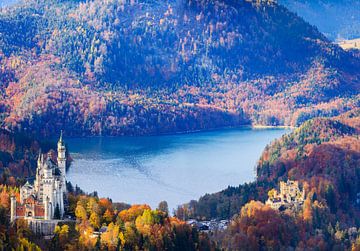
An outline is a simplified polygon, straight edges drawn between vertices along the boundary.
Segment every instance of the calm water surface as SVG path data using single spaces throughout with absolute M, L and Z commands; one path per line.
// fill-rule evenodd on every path
M 139 203 L 145 203 L 155 208 L 160 201 L 166 200 L 170 208 L 174 208 L 178 205 L 200 197 L 205 194 L 219 191 L 230 185 L 236 185 L 254 180 L 255 176 L 254 167 L 263 149 L 269 142 L 287 132 L 283 129 L 243 129 L 221 130 L 217 131 L 175 135 L 139 137 L 98 137 L 65 139 L 74 160 L 67 176 L 70 181 L 89 193 L 96 190 L 101 197 L 110 197 L 114 200 L 132 204 Z

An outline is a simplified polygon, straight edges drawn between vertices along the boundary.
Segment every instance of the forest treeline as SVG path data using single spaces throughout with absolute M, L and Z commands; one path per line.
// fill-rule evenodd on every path
M 96 193 L 86 194 L 77 187 L 67 184 L 69 207 L 66 212 L 76 218 L 76 223 L 65 223 L 56 228 L 55 236 L 50 240 L 45 241 L 31 232 L 24 221 L 19 221 L 14 225 L 9 224 L 10 195 L 20 196 L 18 186 L 24 183 L 23 179 L 16 178 L 18 174 L 9 175 L 4 172 L 1 178 L 0 197 L 0 244 L 9 247 L 28 247 L 55 250 L 83 250 L 90 249 L 113 250 L 131 250 L 135 249 L 156 250 L 214 250 L 218 248 L 228 250 L 273 250 L 292 248 L 326 250 L 333 248 L 344 250 L 358 250 L 360 242 L 359 202 L 360 178 L 360 144 L 359 140 L 360 120 L 360 109 L 356 109 L 334 118 L 316 118 L 308 121 L 292 132 L 275 140 L 266 147 L 257 164 L 257 178 L 254 182 L 228 188 L 218 193 L 204 195 L 198 200 L 179 206 L 174 217 L 169 216 L 166 202 L 162 202 L 156 210 L 146 205 L 128 205 L 121 203 L 113 203 L 110 199 L 98 198 Z M 264 204 L 271 190 L 278 187 L 279 181 L 298 180 L 305 192 L 305 201 L 297 211 L 291 208 L 282 211 L 276 210 Z M 226 230 L 207 233 L 201 232 L 185 223 L 187 219 L 209 220 L 214 219 L 230 219 L 230 224 Z M 20 140 L 4 132 L 1 141 L 2 149 L 19 149 L 17 156 L 22 159 L 21 149 L 25 149 L 29 146 L 43 143 L 29 143 L 36 141 Z M 6 162 L 5 154 L 0 156 L 4 166 L 11 162 Z M 103 226 L 107 227 L 102 235 L 96 234 Z M 25 142 L 23 147 L 20 142 Z
M 350 53 L 333 44 L 315 28 L 282 6 L 272 1 L 209 1 L 205 0 L 161 1 L 65 1 L 25 0 L 22 4 L 0 9 L 0 110 L 1 126 L 12 130 L 40 135 L 50 135 L 61 128 L 69 135 L 135 135 L 180 132 L 248 124 L 271 125 L 299 125 L 310 118 L 322 116 L 336 116 L 359 105 L 359 76 L 360 60 L 356 53 Z
M 302 0 L 296 0 L 292 1 L 288 0 L 280 0 L 277 2 L 285 6 L 290 10 L 296 13 L 315 26 L 330 39 L 333 41 L 346 39 L 354 39 L 360 37 L 360 20 L 356 17 L 359 15 L 360 5 L 359 1 L 346 0 L 330 1 L 318 0 L 314 1 Z
M 257 180 L 251 183 L 228 188 L 218 193 L 204 195 L 197 201 L 192 201 L 179 207 L 176 211 L 176 215 L 183 219 L 193 218 L 202 219 L 232 219 L 230 226 L 225 232 L 215 233 L 212 239 L 230 250 L 259 250 L 263 247 L 267 250 L 293 248 L 327 250 L 331 249 L 352 250 L 358 250 L 360 242 L 360 223 L 359 219 L 360 209 L 359 200 L 360 182 L 360 143 L 359 139 L 360 121 L 360 110 L 356 109 L 333 119 L 323 118 L 317 118 L 306 122 L 292 132 L 281 137 L 267 146 L 257 164 Z M 279 181 L 298 180 L 306 192 L 306 199 L 300 210 L 296 211 L 289 209 L 282 211 L 274 210 L 264 203 L 267 199 L 269 190 L 278 187 Z

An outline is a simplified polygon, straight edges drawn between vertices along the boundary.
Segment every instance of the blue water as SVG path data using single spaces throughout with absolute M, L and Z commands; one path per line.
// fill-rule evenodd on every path
M 98 137 L 65 139 L 74 160 L 67 176 L 70 181 L 89 193 L 96 190 L 101 197 L 109 197 L 118 202 L 124 202 L 132 204 L 145 203 L 155 208 L 161 200 L 166 200 L 171 209 L 192 199 L 196 199 L 205 194 L 219 191 L 230 185 L 236 186 L 245 182 L 253 181 L 255 177 L 254 168 L 259 157 L 264 148 L 269 142 L 287 132 L 283 129 L 253 129 L 244 128 L 187 134 L 159 136 L 137 137 Z

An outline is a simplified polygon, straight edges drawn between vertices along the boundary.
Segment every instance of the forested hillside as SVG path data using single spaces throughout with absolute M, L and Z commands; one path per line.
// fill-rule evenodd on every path
M 346 39 L 354 39 L 360 37 L 360 22 L 359 18 L 360 12 L 360 0 L 279 0 L 279 3 L 284 5 L 290 10 L 302 17 L 311 24 L 314 25 L 332 41 Z
M 203 196 L 198 202 L 193 201 L 188 205 L 191 209 L 190 216 L 210 218 L 228 218 L 237 213 L 245 203 L 251 200 L 266 200 L 268 190 L 272 187 L 276 187 L 279 181 L 290 179 L 308 182 L 310 187 L 316 190 L 317 195 L 322 194 L 326 190 L 323 186 L 332 185 L 335 191 L 339 191 L 337 203 L 343 202 L 347 205 L 332 204 L 334 212 L 341 208 L 349 209 L 356 199 L 356 191 L 360 190 L 360 186 L 354 178 L 360 175 L 359 165 L 360 157 L 360 143 L 358 138 L 360 127 L 360 110 L 356 109 L 333 119 L 317 118 L 306 122 L 291 133 L 285 135 L 271 143 L 265 149 L 257 164 L 257 178 L 255 182 L 234 187 L 230 187 L 219 193 Z
M 306 122 L 297 129 L 268 145 L 264 151 L 257 165 L 257 180 L 253 183 L 241 185 L 237 187 L 230 187 L 219 193 L 205 195 L 198 201 L 193 201 L 178 209 L 178 213 L 185 214 L 185 217 L 206 218 L 234 218 L 228 230 L 214 237 L 223 247 L 229 249 L 257 249 L 261 245 L 271 249 L 278 249 L 292 247 L 301 247 L 306 249 L 317 248 L 321 250 L 326 250 L 333 246 L 342 249 L 359 248 L 360 237 L 357 232 L 360 226 L 359 218 L 360 164 L 360 143 L 359 139 L 360 111 L 358 109 L 342 115 L 334 119 L 318 118 Z M 271 208 L 263 204 L 268 197 L 268 192 L 279 185 L 279 181 L 298 180 L 306 191 L 306 199 L 300 210 L 296 211 L 286 210 L 282 212 Z
M 13 133 L 3 129 L 0 129 L 0 184 L 5 185 L 16 185 L 23 184 L 26 178 L 30 178 L 34 177 L 37 165 L 37 161 L 40 151 L 45 152 L 56 149 L 56 145 L 55 141 L 44 140 L 40 140 L 29 137 L 21 133 Z M 67 154 L 68 161 L 67 166 L 70 165 L 71 158 L 69 154 Z M 56 154 L 53 150 L 52 153 L 55 161 Z
M 93 135 L 154 134 L 205 129 L 246 124 L 277 125 L 298 125 L 312 117 L 321 116 L 335 116 L 356 107 L 359 101 L 359 60 L 327 40 L 317 29 L 283 7 L 271 1 L 208 1 L 204 0 L 162 1 L 105 1 L 27 0 L 23 5 L 3 9 L 0 14 L 0 71 L 1 87 L 0 114 L 3 127 L 35 134 L 49 135 L 63 127 L 68 135 Z

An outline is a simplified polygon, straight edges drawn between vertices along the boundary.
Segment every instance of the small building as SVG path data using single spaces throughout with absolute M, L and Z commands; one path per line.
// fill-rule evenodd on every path
M 221 230 L 225 230 L 228 226 L 229 222 L 229 220 L 217 220 L 213 219 L 209 221 L 198 221 L 194 219 L 189 219 L 191 220 L 186 221 L 186 223 L 195 228 L 199 231 L 210 232 L 208 231 L 213 232 Z
M 291 207 L 297 207 L 303 204 L 303 203 L 305 199 L 305 193 L 304 189 L 300 189 L 298 181 L 293 181 L 289 180 L 286 182 L 281 181 L 280 184 L 280 191 L 274 190 L 272 195 L 270 196 L 266 202 L 266 205 L 269 205 L 271 208 L 279 210 Z
M 107 231 L 108 227 L 107 226 L 103 226 L 98 230 L 100 231 L 94 231 L 91 236 L 91 238 L 96 238 L 101 237 L 101 235 Z

